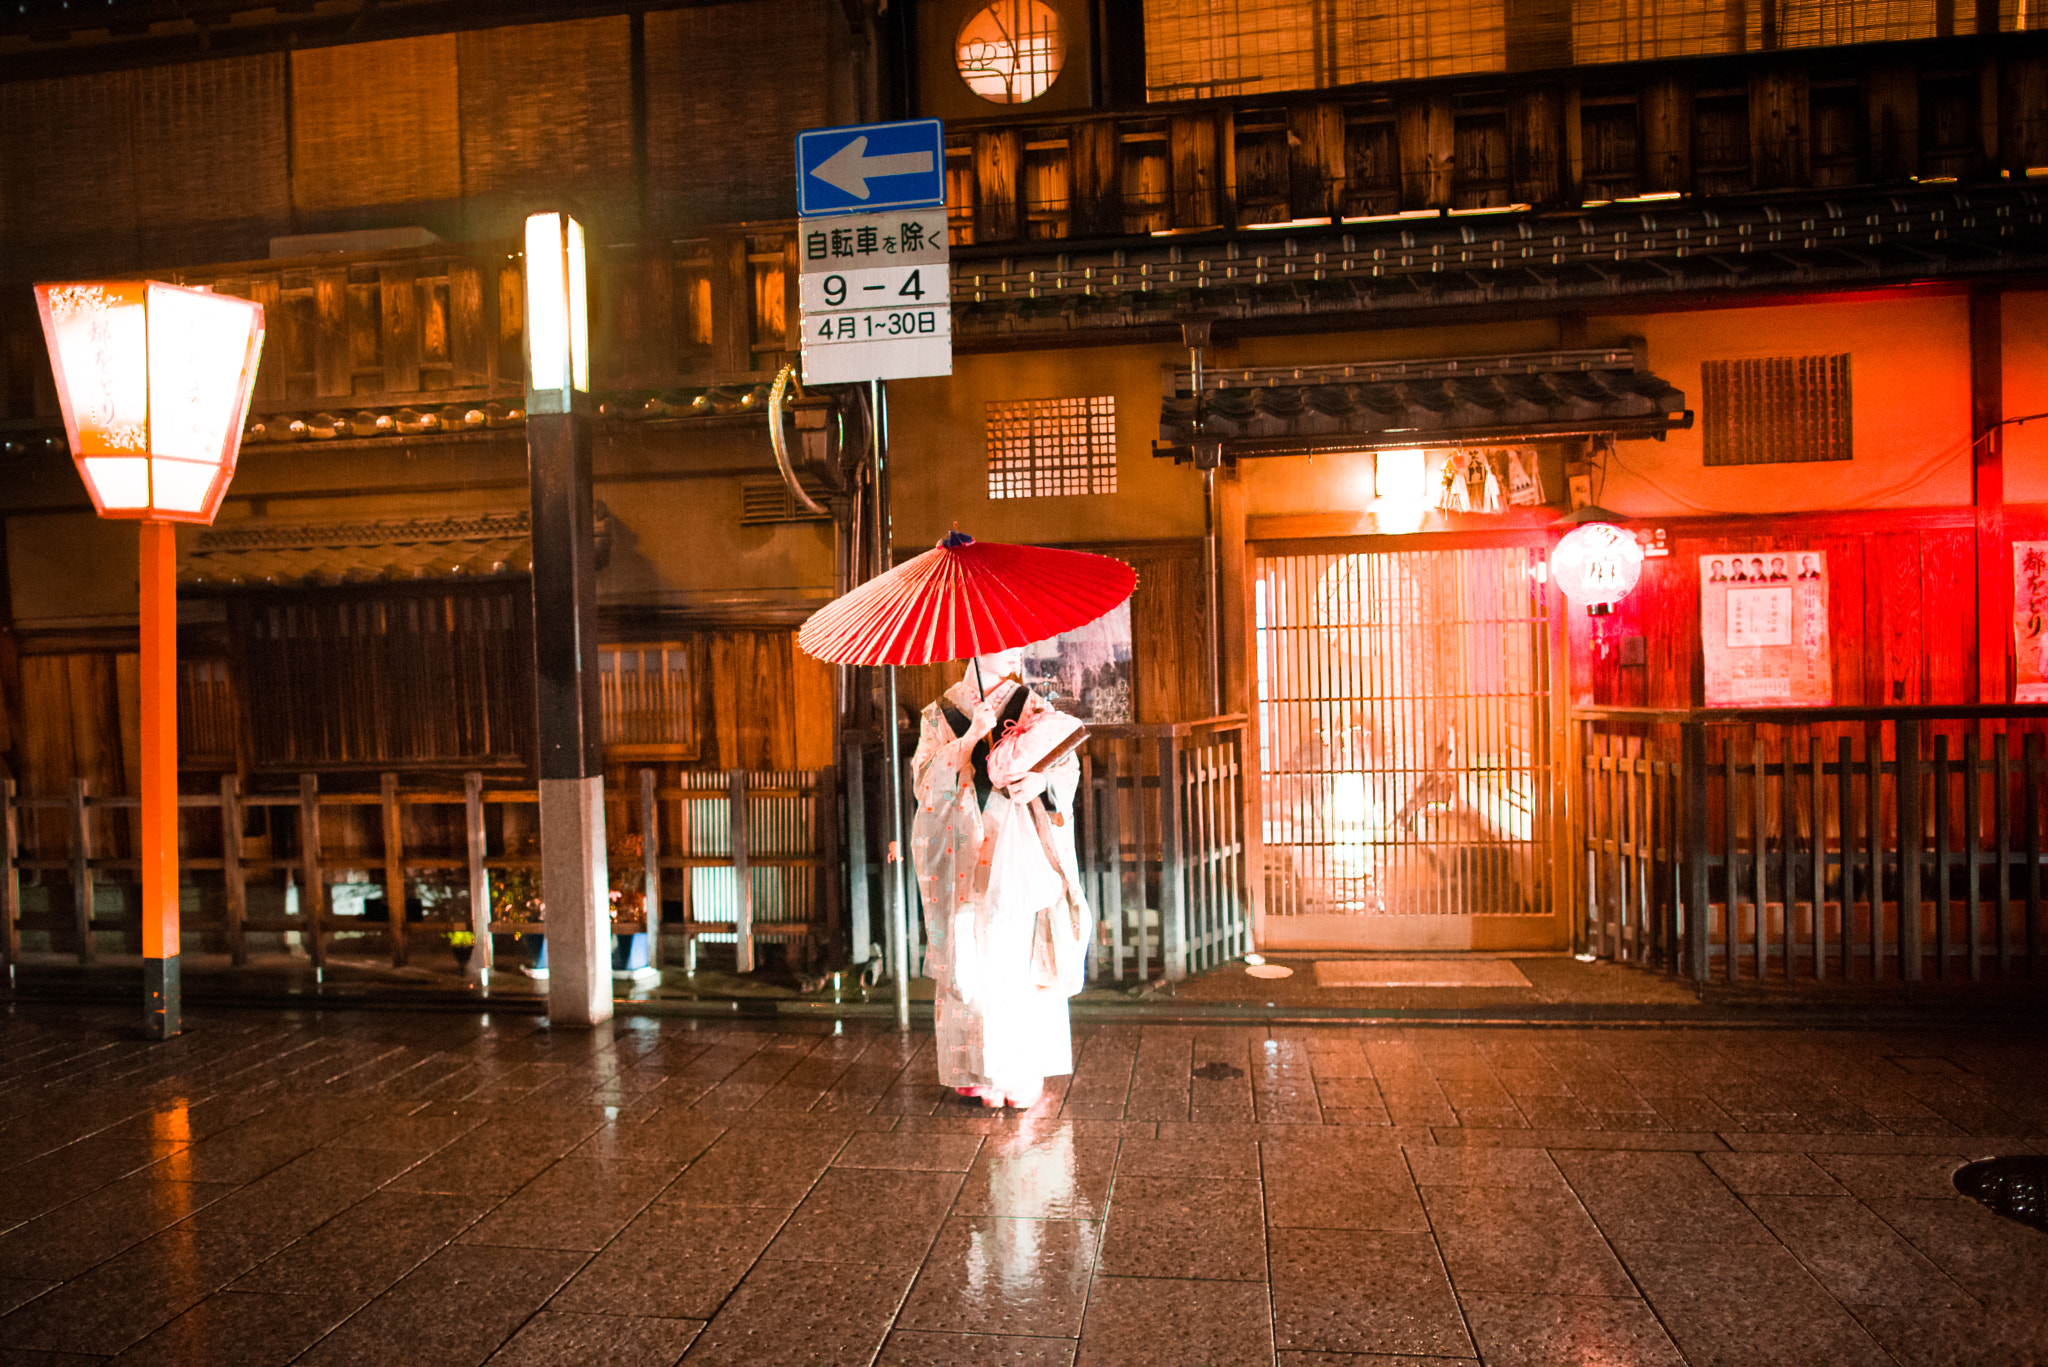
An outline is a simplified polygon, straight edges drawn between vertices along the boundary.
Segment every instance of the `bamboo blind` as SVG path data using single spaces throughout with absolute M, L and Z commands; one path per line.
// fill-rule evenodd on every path
M 629 178 L 633 172 L 629 18 L 623 16 L 472 31 L 456 37 L 464 194 L 596 187 Z
M 772 34 L 762 31 L 761 12 L 741 5 L 717 5 L 651 12 L 645 15 L 648 195 L 655 222 L 669 225 L 791 217 L 796 211 L 793 179 L 784 169 L 797 131 L 844 121 L 828 110 L 828 95 L 836 83 L 828 62 L 828 14 L 817 0 L 779 6 Z M 777 92 L 771 101 L 760 98 L 764 89 Z
M 0 159 L 4 161 L 7 185 L 34 188 L 34 204 L 15 207 L 9 219 L 8 264 L 24 276 L 129 269 L 139 265 L 131 111 L 136 77 L 132 72 L 111 72 L 0 85 Z
M 370 204 L 393 204 L 458 198 L 462 193 L 455 35 L 441 35 L 305 50 L 291 53 L 293 198 L 299 209 L 313 211 Z
M 136 199 L 145 265 L 154 266 L 264 256 L 270 238 L 290 221 L 286 149 L 285 58 L 277 53 L 140 69 L 135 74 L 133 90 Z

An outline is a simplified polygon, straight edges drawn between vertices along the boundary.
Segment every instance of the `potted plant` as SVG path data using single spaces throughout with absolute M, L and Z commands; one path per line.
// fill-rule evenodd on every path
M 466 930 L 455 930 L 446 933 L 446 940 L 459 967 L 466 971 L 470 964 L 473 955 L 476 937 L 473 932 Z

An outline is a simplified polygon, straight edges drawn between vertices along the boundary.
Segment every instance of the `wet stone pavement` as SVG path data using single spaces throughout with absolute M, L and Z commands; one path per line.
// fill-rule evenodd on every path
M 624 1020 L 596 1033 L 549 1032 L 531 1018 L 202 1011 L 179 1041 L 143 1044 L 123 1011 L 16 1006 L 0 1026 L 0 1364 L 618 1364 L 785 1364 L 1389 1367 L 1452 1364 L 2011 1365 L 2048 1362 L 2048 1237 L 1957 1196 L 1950 1174 L 1966 1160 L 2048 1147 L 2048 1051 L 2034 1034 L 1673 1029 L 1098 1026 L 1077 1030 L 1078 1071 L 1023 1117 L 981 1114 L 932 1085 L 931 1036 L 857 1027 Z

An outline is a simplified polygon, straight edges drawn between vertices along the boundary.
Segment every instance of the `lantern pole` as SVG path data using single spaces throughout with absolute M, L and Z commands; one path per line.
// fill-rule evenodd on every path
M 582 227 L 567 214 L 543 213 L 527 219 L 525 248 L 528 445 L 543 927 L 548 969 L 548 1020 L 551 1027 L 593 1027 L 612 1018 L 611 923 L 603 790 L 602 715 L 597 666 L 596 571 L 584 244 Z
M 175 535 L 173 523 L 147 518 L 139 523 L 140 563 L 140 772 L 142 922 L 144 965 L 144 1030 L 148 1038 L 161 1041 L 181 1033 L 179 885 L 178 844 Z

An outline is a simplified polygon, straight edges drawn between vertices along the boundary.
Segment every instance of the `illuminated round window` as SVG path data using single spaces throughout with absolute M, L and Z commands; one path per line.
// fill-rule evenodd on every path
M 1042 0 L 994 0 L 962 25 L 956 43 L 957 67 L 964 82 L 979 97 L 997 104 L 1021 104 L 1040 97 L 1058 77 L 1065 59 L 1065 43 L 1058 14 Z

